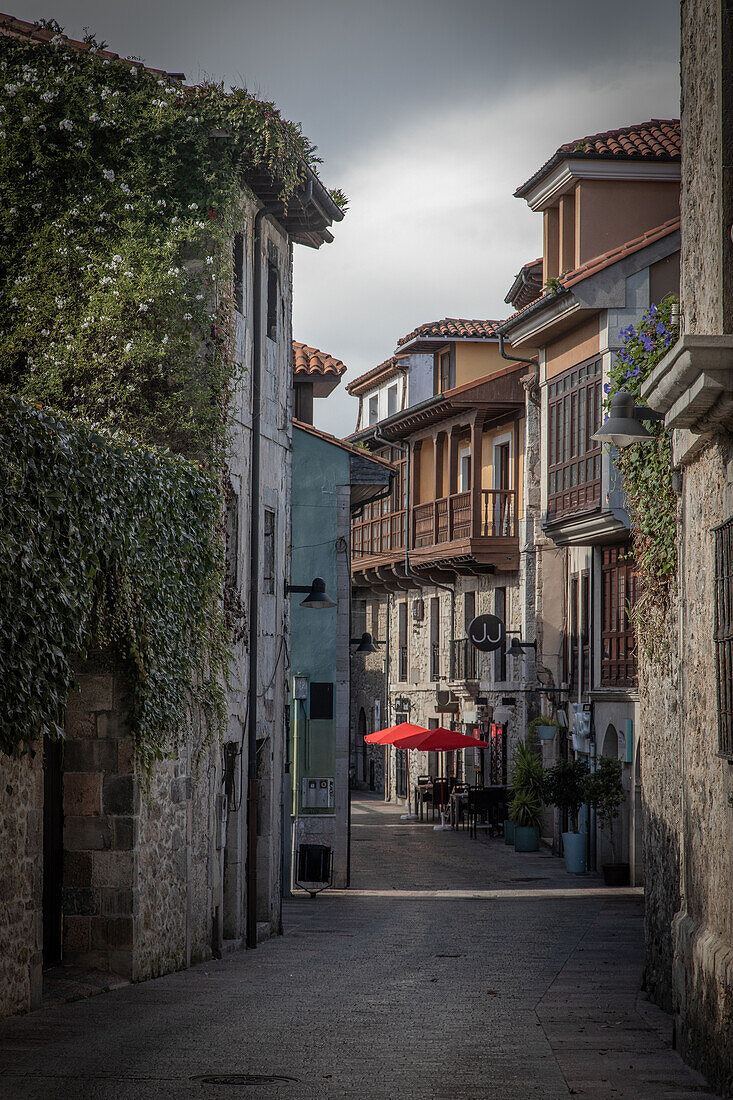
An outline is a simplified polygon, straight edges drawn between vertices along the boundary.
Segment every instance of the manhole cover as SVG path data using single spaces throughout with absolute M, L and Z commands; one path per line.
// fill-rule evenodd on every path
M 269 1083 L 297 1083 L 297 1079 L 287 1076 L 268 1074 L 208 1074 L 206 1075 L 197 1075 L 189 1078 L 193 1081 L 197 1081 L 203 1084 L 224 1085 L 259 1085 Z

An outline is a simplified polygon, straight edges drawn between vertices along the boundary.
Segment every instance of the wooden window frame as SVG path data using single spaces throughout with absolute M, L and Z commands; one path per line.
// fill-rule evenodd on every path
M 448 344 L 436 350 L 434 357 L 433 379 L 434 383 L 434 395 L 442 394 L 455 387 L 456 383 L 456 367 L 455 344 Z M 447 379 L 444 362 L 447 358 Z M 445 385 L 446 380 L 449 384 Z
M 599 354 L 580 363 L 547 382 L 547 519 L 551 522 L 573 514 L 595 511 L 601 506 L 602 444 L 590 438 L 602 422 L 602 395 L 603 359 Z M 592 410 L 589 417 L 589 397 L 592 401 Z
M 628 613 L 636 598 L 636 578 L 631 548 L 624 544 L 601 547 L 601 661 L 600 678 L 601 686 L 608 687 L 635 688 L 638 682 L 637 667 L 636 638 Z
M 717 710 L 718 718 L 718 755 L 733 763 L 733 517 L 713 529 L 715 541 L 715 596 L 714 641 L 716 661 Z

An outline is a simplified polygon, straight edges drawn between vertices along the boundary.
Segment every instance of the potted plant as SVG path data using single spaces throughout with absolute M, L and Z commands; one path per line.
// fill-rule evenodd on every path
M 542 815 L 542 801 L 544 782 L 544 771 L 539 757 L 534 749 L 526 742 L 520 741 L 515 748 L 512 758 L 512 785 L 514 794 L 510 807 L 510 816 L 514 824 L 514 844 L 517 851 L 537 851 L 539 847 L 539 831 Z
M 586 800 L 586 787 L 589 771 L 587 763 L 576 759 L 571 761 L 561 760 L 545 771 L 545 801 L 568 814 L 569 831 L 562 833 L 563 845 L 567 872 L 576 874 L 585 872 L 587 868 L 587 836 L 579 831 L 578 815 L 581 807 Z
M 597 762 L 596 769 L 586 779 L 586 792 L 588 800 L 595 808 L 602 828 L 607 829 L 613 859 L 612 863 L 603 865 L 604 882 L 609 886 L 623 886 L 629 883 L 629 864 L 618 861 L 614 829 L 614 823 L 625 797 L 621 778 L 622 768 L 619 760 L 606 756 L 601 756 Z
M 510 810 L 514 824 L 514 841 L 515 851 L 522 852 L 533 852 L 539 850 L 539 831 L 542 815 L 542 804 L 539 798 L 525 791 L 515 792 L 511 803 Z
M 559 727 L 559 723 L 554 719 L 545 715 L 540 714 L 529 723 L 528 730 L 528 740 L 532 741 L 536 735 L 542 740 L 551 740 L 554 738 L 556 731 Z

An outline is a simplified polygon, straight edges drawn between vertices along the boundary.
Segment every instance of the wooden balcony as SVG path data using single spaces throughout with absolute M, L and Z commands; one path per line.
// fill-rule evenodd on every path
M 406 513 L 404 509 L 399 511 L 386 513 L 352 523 L 352 561 L 361 568 L 374 564 L 374 559 L 387 560 L 404 558 L 405 543 Z
M 453 494 L 428 503 L 415 506 L 412 511 L 412 546 L 409 560 L 417 568 L 433 564 L 452 568 L 457 572 L 466 572 L 516 569 L 518 565 L 518 536 L 516 522 L 516 495 L 514 490 L 481 489 L 479 514 L 474 516 L 472 495 L 469 491 Z

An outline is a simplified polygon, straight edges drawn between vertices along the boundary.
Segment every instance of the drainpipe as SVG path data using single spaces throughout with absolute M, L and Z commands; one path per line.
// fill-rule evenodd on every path
M 248 765 L 246 877 L 247 889 L 245 945 L 252 950 L 257 947 L 257 813 L 258 795 L 257 764 L 259 579 L 260 565 L 260 501 L 262 337 L 262 222 L 273 213 L 275 208 L 263 207 L 256 213 L 254 223 L 253 324 L 252 406 L 250 553 L 250 623 L 255 626 L 250 635 L 250 651 L 248 697 Z
M 406 575 L 423 585 L 427 579 L 432 586 L 448 591 L 451 598 L 451 627 L 450 650 L 450 679 L 454 680 L 455 666 L 454 641 L 455 627 L 455 592 L 454 588 L 436 581 L 429 577 L 422 576 L 412 571 L 409 562 L 409 550 L 411 523 L 410 509 L 411 505 L 410 493 L 411 477 L 411 448 L 409 443 L 402 443 L 388 440 L 375 431 L 372 437 L 378 442 L 386 446 L 393 446 L 402 451 L 406 456 L 405 486 L 406 492 L 405 511 L 406 515 L 405 532 L 405 550 L 404 563 Z

